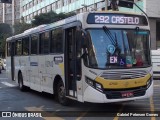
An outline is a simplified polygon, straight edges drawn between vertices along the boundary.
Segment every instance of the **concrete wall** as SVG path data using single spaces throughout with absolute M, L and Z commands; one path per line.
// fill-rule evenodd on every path
M 160 17 L 160 0 L 144 0 L 146 4 L 146 8 L 145 8 L 147 13 L 149 17 Z
M 156 48 L 156 19 L 151 19 L 150 17 L 149 21 L 151 30 L 151 49 L 155 50 Z

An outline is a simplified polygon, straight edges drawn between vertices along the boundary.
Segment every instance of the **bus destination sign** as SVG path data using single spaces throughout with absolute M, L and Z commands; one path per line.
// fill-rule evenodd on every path
M 119 24 L 126 25 L 148 25 L 148 24 L 147 20 L 145 16 L 135 15 L 122 14 L 108 13 L 92 13 L 88 15 L 87 22 L 89 24 L 117 24 L 121 25 Z

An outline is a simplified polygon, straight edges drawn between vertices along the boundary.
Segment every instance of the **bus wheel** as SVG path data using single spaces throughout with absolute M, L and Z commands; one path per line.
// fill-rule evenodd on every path
M 69 100 L 70 99 L 66 98 L 65 93 L 65 89 L 64 85 L 62 81 L 60 81 L 57 86 L 57 98 L 59 102 L 59 103 L 65 106 L 69 104 Z
M 23 78 L 21 72 L 18 76 L 18 82 L 19 88 L 21 91 L 25 91 L 26 89 L 26 88 L 23 84 Z

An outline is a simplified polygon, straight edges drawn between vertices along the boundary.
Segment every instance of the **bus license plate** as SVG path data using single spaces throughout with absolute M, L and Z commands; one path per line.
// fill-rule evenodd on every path
M 122 93 L 121 94 L 123 98 L 133 97 L 134 96 L 133 92 L 124 92 Z

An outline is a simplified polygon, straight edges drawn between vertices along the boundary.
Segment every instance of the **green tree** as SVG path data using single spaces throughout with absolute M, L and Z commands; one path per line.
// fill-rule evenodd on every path
M 12 35 L 12 30 L 9 24 L 3 23 L 1 23 L 0 26 L 0 57 L 4 57 L 5 55 L 5 48 L 6 42 L 6 38 Z
M 11 35 L 12 34 L 12 30 L 9 24 L 4 23 L 0 23 L 0 34 L 6 34 Z
M 33 21 L 32 22 L 33 27 L 34 26 L 38 26 L 39 25 L 52 23 L 62 19 L 64 19 L 73 15 L 75 15 L 75 13 L 73 14 L 74 13 L 63 14 L 65 13 L 60 13 L 58 14 L 53 11 L 51 11 L 47 13 L 42 13 L 39 15 L 35 16 Z
M 14 30 L 14 34 L 16 34 L 14 35 L 22 33 L 26 30 L 32 28 L 32 24 L 25 23 L 23 17 L 21 19 L 22 22 L 19 22 L 15 23 L 14 27 L 13 25 Z
M 0 57 L 4 57 L 3 58 L 5 57 L 5 52 L 6 44 L 6 40 L 9 36 L 10 38 L 10 35 L 6 33 L 2 33 L 1 35 L 0 33 Z
M 32 22 L 33 27 L 34 26 L 38 26 L 39 25 L 51 23 L 56 17 L 58 15 L 54 12 L 53 11 L 46 13 L 42 13 L 39 15 L 35 16 L 33 21 Z
M 26 30 L 31 28 L 33 26 L 30 24 L 18 22 L 14 24 L 16 25 L 12 26 L 14 27 L 14 33 L 15 35 L 18 34 L 22 33 Z

